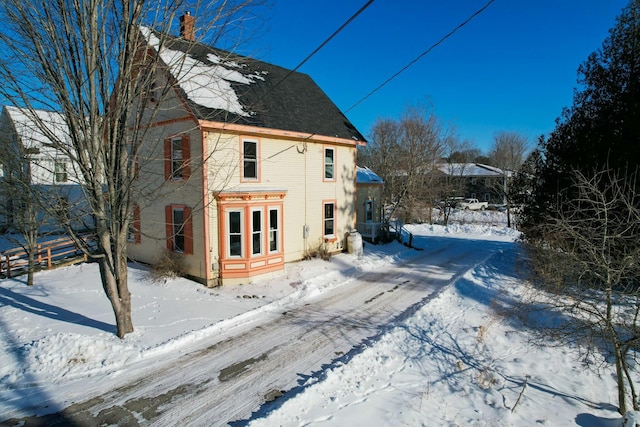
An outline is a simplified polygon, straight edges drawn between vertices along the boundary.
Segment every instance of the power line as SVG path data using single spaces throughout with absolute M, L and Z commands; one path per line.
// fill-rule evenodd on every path
M 372 4 L 374 0 L 369 0 L 355 13 L 343 24 L 332 34 L 324 41 L 301 62 L 293 69 L 288 72 L 284 77 L 275 84 L 254 103 L 254 104 L 261 100 L 295 72 L 320 50 L 331 40 L 362 13 L 362 12 Z
M 446 40 L 467 24 L 477 16 L 486 10 L 495 0 L 491 0 L 464 21 L 443 37 L 402 68 L 397 72 L 362 98 L 350 107 L 344 112 L 346 114 L 361 103 L 367 99 L 398 76 L 427 54 Z

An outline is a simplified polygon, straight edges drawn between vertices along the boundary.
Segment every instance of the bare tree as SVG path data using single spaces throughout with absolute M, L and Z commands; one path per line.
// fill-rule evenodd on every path
M 400 155 L 401 166 L 404 171 L 403 187 L 399 200 L 405 209 L 405 221 L 413 221 L 417 216 L 416 205 L 421 206 L 425 203 L 431 204 L 431 200 L 425 200 L 425 183 L 426 179 L 434 169 L 442 153 L 443 147 L 443 128 L 433 111 L 424 106 L 408 106 L 399 122 L 401 132 Z
M 475 160 L 478 152 L 469 141 L 462 141 L 452 136 L 445 140 L 444 149 L 445 154 L 439 167 L 442 175 L 437 185 L 437 190 L 440 196 L 441 202 L 441 214 L 444 225 L 448 225 L 451 215 L 456 207 L 456 199 L 463 197 L 465 193 L 466 183 L 466 173 L 469 163 Z
M 494 190 L 503 197 L 503 202 L 506 206 L 507 216 L 507 226 L 511 228 L 511 201 L 509 187 L 509 183 L 514 173 L 518 171 L 522 165 L 526 157 L 529 150 L 529 143 L 527 138 L 515 132 L 502 131 L 495 134 L 493 144 L 489 154 L 489 159 L 492 165 L 502 169 L 503 175 L 501 182 L 496 182 L 494 186 Z
M 95 247 L 84 247 L 88 254 L 98 262 L 104 290 L 111 303 L 115 316 L 118 336 L 123 337 L 134 330 L 131 318 L 131 297 L 127 280 L 127 239 L 133 207 L 134 187 L 140 153 L 152 150 L 142 144 L 154 118 L 158 115 L 162 97 L 168 94 L 175 81 L 155 78 L 164 64 L 158 55 L 149 55 L 145 38 L 141 36 L 141 27 L 157 29 L 159 46 L 166 42 L 162 35 L 171 34 L 178 25 L 178 17 L 189 11 L 199 14 L 201 26 L 196 31 L 198 39 L 228 46 L 233 39 L 244 34 L 239 27 L 244 24 L 252 0 L 235 0 L 222 2 L 118 0 L 89 0 L 81 2 L 37 0 L 4 0 L 0 6 L 0 18 L 3 24 L 0 34 L 0 93 L 5 101 L 24 108 L 51 146 L 71 159 L 81 176 L 86 199 L 94 218 L 96 238 Z M 36 108 L 60 112 L 68 128 L 63 138 L 36 114 Z M 74 230 L 68 228 L 67 232 L 75 236 Z
M 398 170 L 399 158 L 399 129 L 397 121 L 389 119 L 378 118 L 372 128 L 372 134 L 371 139 L 367 145 L 358 151 L 358 163 L 365 165 L 374 171 L 381 177 L 384 182 L 383 193 L 383 205 L 388 205 L 393 204 L 400 192 L 401 176 L 401 171 Z
M 613 358 L 618 388 L 618 406 L 621 414 L 625 414 L 629 406 L 638 411 L 638 395 L 629 365 L 640 343 L 640 260 L 640 194 L 634 184 L 636 180 L 607 169 L 588 176 L 574 171 L 573 184 L 577 197 L 565 200 L 563 194 L 559 194 L 559 209 L 549 214 L 539 226 L 539 233 L 528 239 L 535 279 L 546 290 L 559 295 L 551 298 L 537 298 L 537 302 L 551 307 L 570 319 L 549 326 L 547 331 L 563 341 L 578 342 L 589 354 L 601 349 Z
M 41 236 L 42 211 L 38 209 L 38 199 L 41 195 L 36 187 L 31 186 L 26 179 L 29 165 L 18 164 L 19 169 L 12 169 L 10 163 L 20 157 L 13 153 L 14 157 L 3 157 L 3 165 L 6 173 L 0 183 L 0 195 L 5 201 L 5 213 L 10 233 L 4 234 L 12 243 L 22 248 L 28 257 L 27 268 L 27 285 L 32 287 L 36 266 L 35 257 L 38 247 L 38 243 Z M 0 141 L 4 148 L 8 147 L 4 141 Z M 2 155 L 7 155 L 4 149 Z M 7 271 L 11 268 L 7 264 Z
M 524 161 L 529 150 L 529 143 L 526 137 L 515 132 L 503 131 L 495 133 L 493 144 L 488 156 L 492 165 L 504 169 L 513 170 L 517 170 Z
M 361 156 L 361 161 L 366 163 L 385 181 L 384 192 L 385 202 L 392 205 L 391 216 L 398 208 L 403 211 L 404 221 L 412 221 L 416 216 L 418 207 L 430 202 L 426 184 L 443 151 L 444 142 L 448 135 L 447 130 L 442 125 L 431 109 L 423 105 L 408 106 L 399 119 L 378 119 L 373 128 L 372 140 Z

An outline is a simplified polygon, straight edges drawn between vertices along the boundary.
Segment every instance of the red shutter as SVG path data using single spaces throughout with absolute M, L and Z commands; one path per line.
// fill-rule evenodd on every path
M 171 177 L 172 166 L 171 163 L 171 140 L 172 139 L 168 138 L 164 140 L 164 170 L 165 180 L 169 180 Z
M 190 139 L 188 135 L 182 135 L 182 154 L 183 158 L 182 162 L 182 180 L 186 180 L 189 178 L 191 170 L 190 159 Z
M 173 228 L 173 223 L 172 206 L 166 206 L 165 209 L 166 233 L 166 246 L 168 250 L 173 251 L 174 247 Z
M 184 248 L 184 254 L 193 254 L 193 229 L 192 212 L 192 208 L 184 207 L 184 218 L 185 222 L 184 227 L 184 235 L 185 239 Z
M 139 175 L 140 166 L 139 165 L 139 158 L 137 155 L 134 160 L 134 179 L 138 179 Z
M 141 242 L 141 228 L 140 213 L 140 209 L 138 205 L 134 205 L 133 213 L 133 217 L 134 239 L 134 243 L 136 244 L 140 244 Z

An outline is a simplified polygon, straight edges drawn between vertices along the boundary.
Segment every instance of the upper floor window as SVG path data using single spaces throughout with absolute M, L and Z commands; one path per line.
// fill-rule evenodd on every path
M 62 160 L 55 160 L 54 172 L 55 174 L 55 182 L 57 183 L 61 183 L 66 182 L 68 178 L 67 173 L 67 166 L 66 161 Z
M 165 179 L 175 181 L 188 179 L 190 175 L 190 146 L 189 137 L 186 135 L 165 139 L 165 145 L 164 149 L 165 153 Z
M 335 150 L 332 148 L 324 148 L 324 180 L 335 180 Z
M 258 180 L 258 142 L 253 140 L 242 140 L 242 178 L 245 180 Z
M 157 85 L 155 81 L 155 80 L 148 83 L 145 94 L 146 98 L 149 102 L 154 103 L 158 101 L 157 91 L 158 91 Z

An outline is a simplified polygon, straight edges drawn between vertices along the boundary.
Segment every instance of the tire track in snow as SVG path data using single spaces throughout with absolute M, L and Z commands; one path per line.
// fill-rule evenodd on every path
M 227 425 L 235 420 L 248 419 L 268 402 L 278 397 L 288 390 L 298 390 L 322 376 L 323 372 L 339 363 L 346 363 L 353 354 L 381 335 L 392 324 L 410 316 L 445 286 L 455 281 L 498 250 L 503 244 L 496 242 L 442 239 L 440 246 L 424 249 L 418 257 L 387 268 L 383 271 L 371 271 L 323 293 L 285 312 L 267 313 L 261 318 L 221 337 L 212 337 L 211 345 L 170 360 L 165 366 L 112 391 L 82 403 L 72 405 L 60 414 L 55 414 L 48 419 L 53 422 L 56 415 L 67 423 L 71 420 L 85 426 L 109 424 L 120 425 Z

